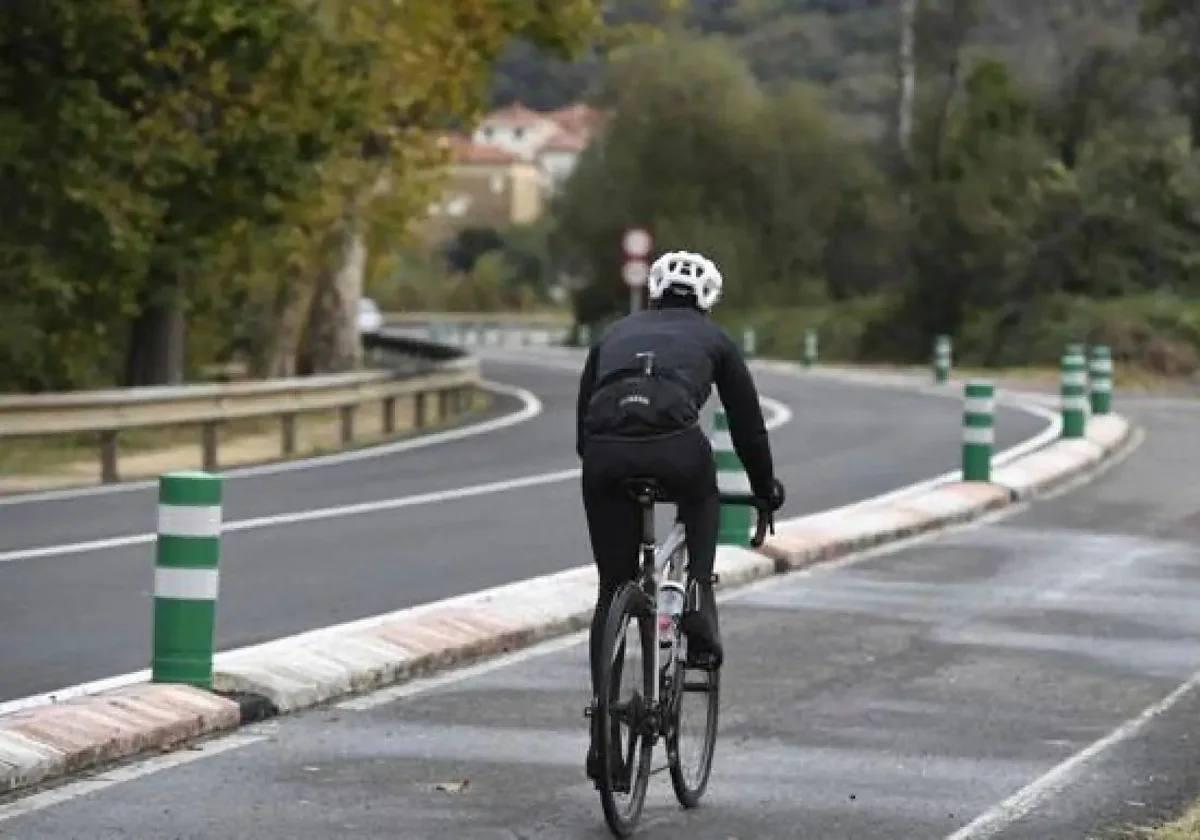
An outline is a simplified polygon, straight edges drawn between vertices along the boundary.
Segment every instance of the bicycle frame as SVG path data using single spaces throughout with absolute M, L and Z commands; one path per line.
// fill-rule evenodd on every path
M 660 631 L 657 612 L 658 608 L 658 589 L 661 576 L 666 573 L 669 579 L 682 580 L 685 570 L 676 560 L 686 542 L 686 532 L 682 522 L 676 522 L 661 545 L 656 542 L 654 522 L 654 503 L 643 504 L 643 522 L 641 547 L 642 557 L 641 586 L 649 597 L 653 608 L 654 643 L 652 647 L 654 652 L 653 673 L 661 674 L 661 660 Z M 652 686 L 653 694 L 649 701 L 656 709 L 660 701 L 660 679 L 655 678 Z M 673 655 L 678 655 L 678 648 L 672 647 Z

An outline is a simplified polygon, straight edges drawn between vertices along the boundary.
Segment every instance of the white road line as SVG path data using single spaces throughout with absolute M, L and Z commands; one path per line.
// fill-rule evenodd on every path
M 1149 707 L 1137 716 L 1128 720 L 1108 734 L 1054 767 L 1049 771 L 946 838 L 946 840 L 981 840 L 992 837 L 1059 793 L 1072 782 L 1083 765 L 1110 748 L 1138 734 L 1148 723 L 1169 710 L 1200 684 L 1200 670 L 1161 701 Z
M 543 406 L 539 398 L 528 390 L 485 380 L 480 386 L 494 393 L 514 397 L 522 402 L 522 407 L 516 411 L 493 419 L 390 443 L 288 461 L 229 469 L 220 473 L 227 478 L 253 477 L 329 466 L 401 453 L 497 431 L 535 418 L 543 412 Z M 0 507 L 87 497 L 142 490 L 156 486 L 156 480 L 143 480 L 125 483 L 70 489 L 45 491 L 0 497 Z
M 245 531 L 296 523 L 360 515 L 461 499 L 569 480 L 578 476 L 581 471 L 577 468 L 568 469 L 458 488 L 374 501 L 298 511 L 223 523 L 223 533 Z M 0 564 L 47 557 L 84 553 L 104 549 L 149 543 L 155 540 L 156 534 L 151 532 L 97 540 L 0 552 Z
M 266 740 L 266 735 L 234 734 L 216 740 L 208 741 L 164 755 L 144 760 L 134 764 L 120 766 L 74 782 L 20 799 L 0 806 L 0 823 L 27 815 L 68 802 L 77 798 L 96 793 L 110 787 L 168 769 L 208 758 Z
M 580 477 L 579 467 L 469 486 L 388 499 L 278 514 L 223 523 L 222 533 L 227 533 L 260 529 L 290 524 L 361 515 L 463 499 L 571 480 Z M 153 543 L 156 533 L 148 532 L 89 541 L 36 547 L 0 552 L 0 564 Z M 762 401 L 770 416 L 767 428 L 774 429 L 790 421 L 793 415 L 790 409 L 779 401 L 764 397 Z
M 0 717 L 16 711 L 60 702 L 77 697 L 90 695 L 148 681 L 150 676 L 149 669 L 112 677 L 0 703 Z M 288 637 L 295 640 L 305 637 L 314 637 L 337 631 L 348 632 L 354 628 L 371 626 L 380 620 L 379 615 L 307 631 Z M 791 410 L 781 402 L 763 396 L 761 400 L 769 415 L 766 426 L 773 429 L 788 423 L 793 417 Z M 515 481 L 543 479 L 546 484 L 551 480 L 562 480 L 579 476 L 579 469 L 538 476 L 533 476 Z M 245 653 L 264 646 L 273 644 L 279 640 L 271 640 L 266 642 L 221 653 L 220 656 Z M 152 540 L 155 535 L 147 535 L 146 541 Z M 0 562 L 5 562 L 5 556 L 0 553 Z M 226 523 L 227 530 L 233 525 L 238 523 Z M 472 593 L 464 593 L 461 597 L 467 597 Z M 510 490 L 513 482 L 508 482 Z M 559 475 L 557 479 L 548 478 Z

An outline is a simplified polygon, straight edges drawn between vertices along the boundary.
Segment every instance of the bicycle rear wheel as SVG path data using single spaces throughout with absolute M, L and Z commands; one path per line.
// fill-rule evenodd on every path
M 695 808 L 704 794 L 710 776 L 717 735 L 720 691 L 720 670 L 687 669 L 683 661 L 678 661 L 675 670 L 666 741 L 672 785 L 678 800 L 685 808 Z
M 603 647 L 604 656 L 599 675 L 598 700 L 593 723 L 597 736 L 598 755 L 603 772 L 599 788 L 606 821 L 615 835 L 623 837 L 632 834 L 642 810 L 649 778 L 655 726 L 651 706 L 653 696 L 655 635 L 652 611 L 646 607 L 648 599 L 635 584 L 623 585 L 614 595 L 605 628 Z

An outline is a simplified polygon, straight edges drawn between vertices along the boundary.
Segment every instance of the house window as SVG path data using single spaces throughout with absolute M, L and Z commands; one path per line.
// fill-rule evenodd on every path
M 491 126 L 485 126 L 482 131 L 483 135 L 486 139 L 490 139 L 493 137 L 494 131 Z
M 522 140 L 526 130 L 522 127 L 516 127 L 513 132 L 514 138 L 517 140 Z

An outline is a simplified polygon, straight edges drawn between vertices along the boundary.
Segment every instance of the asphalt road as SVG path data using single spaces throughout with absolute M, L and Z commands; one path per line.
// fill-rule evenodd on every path
M 1057 840 L 1115 837 L 1173 814 L 1200 789 L 1194 721 L 1200 707 L 1195 675 L 1200 662 L 1200 522 L 1200 452 L 1192 443 L 1200 410 L 1163 406 L 1134 411 L 1150 432 L 1142 449 L 1094 483 L 999 521 L 952 533 L 883 555 L 824 567 L 746 588 L 722 606 L 727 652 L 721 735 L 710 793 L 699 811 L 683 812 L 674 805 L 665 775 L 654 778 L 640 838 L 736 838 L 909 839 L 994 837 Z M 597 797 L 583 778 L 585 655 L 583 644 L 558 644 L 528 659 L 452 680 L 399 700 L 378 694 L 375 708 L 327 707 L 243 731 L 253 742 L 229 743 L 229 751 L 131 780 L 0 824 L 0 833 L 19 838 L 406 838 L 605 838 Z M 1138 727 L 1128 723 L 1167 696 L 1173 700 Z
M 396 509 L 230 532 L 224 536 L 217 644 L 228 649 L 587 563 L 586 531 L 574 479 Z M 147 667 L 149 650 L 153 546 L 149 543 L 0 562 L 0 702 Z M 509 360 L 486 363 L 487 377 L 530 389 L 544 402 L 544 412 L 533 420 L 482 436 L 383 457 L 276 474 L 233 478 L 227 482 L 224 515 L 226 522 L 444 491 L 575 468 L 573 411 L 577 372 L 572 361 L 551 366 Z M 955 400 L 799 377 L 760 374 L 760 390 L 792 408 L 794 419 L 772 435 L 781 474 L 791 491 L 790 513 L 799 513 L 844 504 L 953 469 L 958 462 L 959 406 Z M 0 553 L 153 531 L 156 507 L 153 488 L 0 506 Z M 1000 410 L 998 436 L 1003 447 L 1036 433 L 1043 422 L 1018 411 Z

